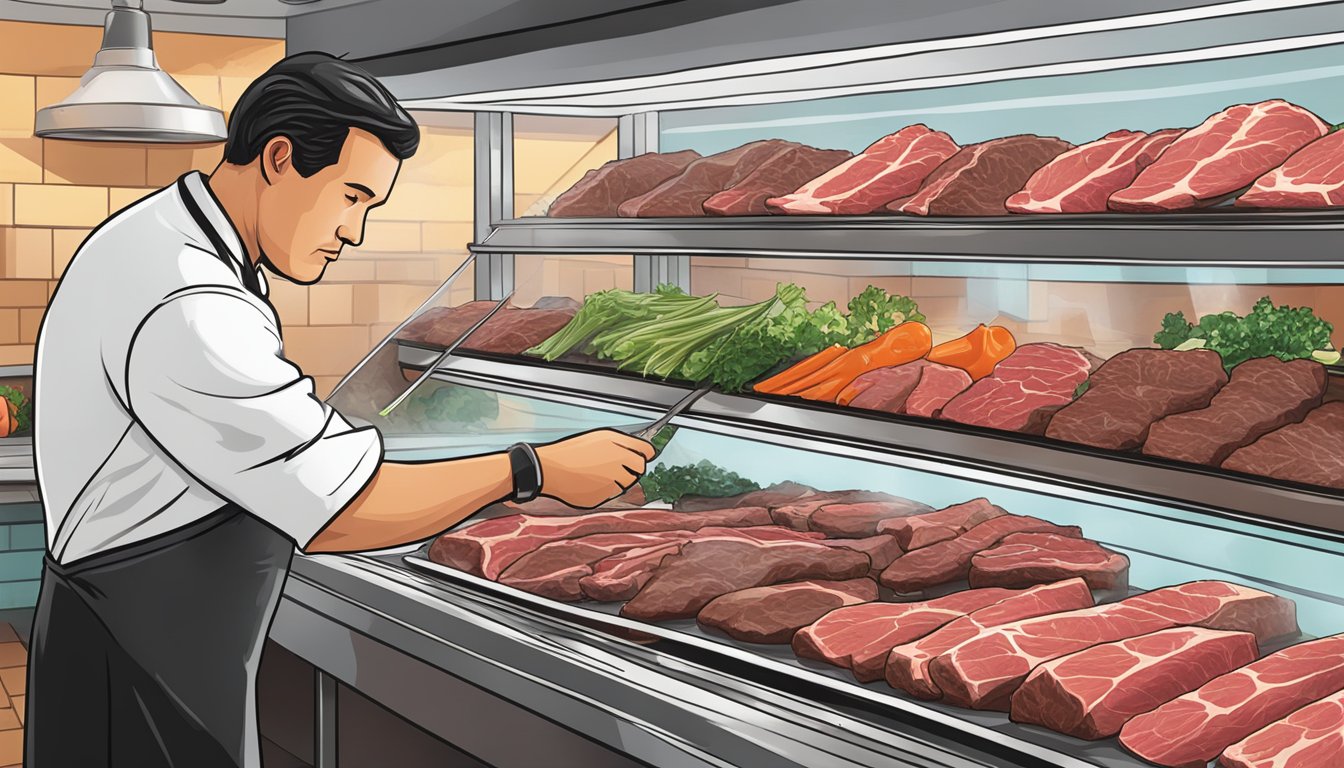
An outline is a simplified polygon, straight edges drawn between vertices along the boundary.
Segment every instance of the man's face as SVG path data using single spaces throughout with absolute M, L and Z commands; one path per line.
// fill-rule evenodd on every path
M 295 282 L 306 284 L 319 281 L 328 263 L 337 259 L 344 245 L 358 246 L 363 240 L 366 218 L 370 209 L 385 202 L 395 181 L 401 163 L 372 133 L 352 127 L 346 139 L 337 162 L 305 178 L 294 168 L 287 139 L 274 140 L 266 146 L 260 159 L 271 183 L 263 188 L 259 208 L 257 234 L 261 250 L 273 268 Z

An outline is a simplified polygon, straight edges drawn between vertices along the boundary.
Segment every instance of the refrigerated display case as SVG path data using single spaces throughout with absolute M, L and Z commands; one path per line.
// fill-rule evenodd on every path
M 714 487 L 732 509 L 751 488 L 778 490 L 763 522 L 790 527 L 778 510 L 813 493 L 851 492 L 879 504 L 901 499 L 902 516 L 984 499 L 1010 514 L 1038 518 L 1123 557 L 1128 582 L 1090 590 L 1101 604 L 1195 582 L 1225 581 L 1293 603 L 1296 628 L 1257 639 L 1257 656 L 1344 631 L 1344 483 L 1328 469 L 1340 460 L 1339 436 L 1322 427 L 1311 438 L 1260 445 L 1260 465 L 1226 458 L 1341 401 L 1344 265 L 1336 241 L 1344 222 L 1342 210 L 1250 211 L 1225 205 L 1161 214 L 1013 215 L 971 217 L 811 216 L 549 218 L 541 214 L 560 188 L 515 209 L 510 136 L 523 111 L 532 125 L 619 115 L 619 157 L 694 149 L 703 156 L 771 137 L 853 152 L 913 122 L 948 132 L 961 146 L 1019 132 L 1084 143 L 1115 129 L 1191 128 L 1230 104 L 1282 98 L 1336 123 L 1344 20 L 1337 4 L 1308 3 L 1165 20 L 991 41 L 942 40 L 902 55 L 910 70 L 874 77 L 892 59 L 872 51 L 804 70 L 617 85 L 452 99 L 418 105 L 477 109 L 477 224 L 470 265 L 477 302 L 451 306 L 453 278 L 352 371 L 330 399 L 347 417 L 379 426 L 391 461 L 471 455 L 603 427 L 632 430 L 650 422 L 699 383 L 682 368 L 650 376 L 590 343 L 548 360 L 537 350 L 603 292 L 678 292 L 726 307 L 765 306 L 784 284 L 805 290 L 809 313 L 828 306 L 840 316 L 866 289 L 901 298 L 902 316 L 849 342 L 859 346 L 919 316 L 933 348 L 986 327 L 1006 329 L 1016 348 L 1065 350 L 1081 363 L 1064 395 L 1012 424 L 951 417 L 950 404 L 996 374 L 993 366 L 926 415 L 892 404 L 761 391 L 756 387 L 806 358 L 801 350 L 762 365 L 740 386 L 720 386 L 684 411 L 641 487 L 605 506 L 606 511 L 713 509 L 694 492 Z M 801 656 L 790 644 L 745 642 L 682 612 L 663 621 L 580 591 L 565 596 L 454 561 L 426 542 L 391 552 L 299 558 L 272 636 L 331 675 L 488 762 L 521 764 L 526 747 L 487 738 L 441 712 L 439 689 L 482 701 L 505 700 L 568 733 L 546 751 L 564 765 L 562 744 L 600 744 L 605 759 L 660 765 L 1143 765 L 1114 736 L 1087 741 L 1018 721 L 1007 712 L 918 699 L 880 679 L 861 683 L 850 670 Z M 1247 360 L 1277 356 L 1316 382 L 1317 392 L 1246 431 L 1213 460 L 1177 459 L 1146 448 L 1151 425 L 1207 407 Z M 1168 408 L 1149 413 L 1136 444 L 1091 444 L 1049 426 L 1104 383 L 1131 409 L 1167 396 Z M 1173 406 L 1159 376 L 1104 376 L 1148 355 L 1179 373 L 1219 354 L 1195 398 Z M 902 589 L 870 560 L 876 582 L 879 603 L 902 604 L 966 593 L 969 566 L 917 589 Z M 550 521 L 580 520 L 586 512 L 545 500 L 487 508 L 448 535 L 519 512 Z M 440 360 L 441 350 L 506 295 L 511 319 Z M 674 488 L 647 481 L 696 467 L 716 481 Z M 884 531 L 871 519 L 860 534 L 811 529 L 831 542 Z M 382 409 L 427 372 L 414 394 L 387 415 Z M 1220 321 L 1237 330 L 1240 343 L 1209 333 Z M 1295 353 L 1273 345 L 1297 334 Z M 1303 475 L 1293 464 L 1326 467 Z

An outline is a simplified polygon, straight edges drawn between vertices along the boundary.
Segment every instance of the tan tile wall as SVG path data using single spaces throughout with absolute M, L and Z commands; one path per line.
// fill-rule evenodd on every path
M 102 28 L 0 21 L 0 144 L 0 365 L 31 364 L 38 325 L 49 297 L 74 252 L 89 232 L 109 215 L 193 168 L 209 171 L 218 162 L 223 145 L 175 146 L 45 140 L 32 135 L 36 109 L 58 101 L 72 92 L 91 63 L 101 41 Z M 156 32 L 153 40 L 160 65 L 201 102 L 228 111 L 248 82 L 285 54 L 283 40 Z

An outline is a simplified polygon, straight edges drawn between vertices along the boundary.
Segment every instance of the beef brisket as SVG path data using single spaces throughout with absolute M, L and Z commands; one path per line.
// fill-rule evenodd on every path
M 1081 576 L 1092 589 L 1126 591 L 1128 587 L 1129 560 L 1124 555 L 1110 551 L 1091 541 L 1048 533 L 1015 533 L 1005 537 L 994 547 L 977 553 L 972 557 L 969 581 L 972 587 L 1023 587 Z
M 895 561 L 881 575 L 881 583 L 898 592 L 908 593 L 967 578 L 974 554 L 993 546 L 1009 534 L 1023 532 L 1050 532 L 1081 539 L 1082 531 L 1074 526 L 1060 526 L 1029 516 L 1003 515 L 985 521 L 971 528 L 956 538 L 936 543 L 908 553 Z
M 964 147 L 930 174 L 911 197 L 895 201 L 887 206 L 889 210 L 907 214 L 945 216 L 991 216 L 1008 214 L 1005 201 L 1024 186 L 1033 173 L 1074 145 L 1056 138 L 1031 135 L 1016 135 Z
M 1267 434 L 1248 446 L 1238 449 L 1221 466 L 1226 469 L 1271 477 L 1282 480 L 1335 488 L 1344 488 L 1344 401 L 1331 401 L 1308 413 L 1302 422 L 1288 425 Z
M 691 149 L 672 153 L 645 153 L 632 158 L 610 161 L 599 168 L 588 171 L 582 179 L 561 195 L 550 205 L 547 215 L 551 217 L 614 217 L 618 215 L 618 207 L 624 202 L 647 192 L 668 179 L 678 175 L 693 161 L 700 158 L 699 154 Z
M 1139 171 L 1153 163 L 1167 146 L 1184 132 L 1179 129 L 1168 129 L 1149 134 L 1137 131 L 1119 130 L 1063 153 L 1035 172 L 1020 191 L 1010 196 L 1005 207 L 1012 213 L 1106 213 L 1108 198 L 1114 193 L 1130 185 Z
M 1086 380 L 1093 365 L 1082 350 L 1050 343 L 1033 343 L 1020 346 L 996 367 L 991 375 L 977 381 L 941 408 L 940 418 L 960 423 L 1010 431 L 1022 430 L 1037 410 L 1070 403 L 1079 385 Z
M 853 155 L 847 150 L 822 150 L 801 144 L 784 148 L 774 156 L 768 159 L 731 188 L 710 197 L 702 205 L 707 214 L 724 216 L 767 215 L 766 201 L 797 189 L 800 185 L 848 160 Z
M 733 638 L 747 642 L 767 644 L 787 644 L 797 631 L 837 608 L 877 600 L 877 583 L 867 577 L 843 581 L 808 580 L 747 589 L 729 593 L 713 599 L 697 615 L 698 623 L 722 630 Z
M 706 215 L 702 204 L 711 196 L 731 188 L 743 180 L 762 164 L 786 148 L 799 146 L 795 143 L 772 139 L 749 143 L 737 148 L 694 160 L 688 164 L 681 174 L 669 178 L 644 194 L 632 198 L 619 205 L 618 212 L 621 217 L 692 217 Z
M 933 512 L 886 520 L 878 523 L 877 532 L 893 534 L 906 551 L 918 549 L 956 537 L 985 521 L 1008 514 L 1004 510 L 982 497 L 958 504 Z

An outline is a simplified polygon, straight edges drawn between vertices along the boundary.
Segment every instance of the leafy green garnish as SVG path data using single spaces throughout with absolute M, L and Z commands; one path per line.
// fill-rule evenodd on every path
M 16 388 L 5 386 L 0 386 L 0 397 L 15 404 L 17 410 L 15 427 L 11 432 L 23 431 L 31 429 L 33 412 L 32 403 L 21 391 Z
M 1315 352 L 1329 347 L 1333 325 L 1315 316 L 1310 307 L 1292 308 L 1286 305 L 1275 307 L 1268 297 L 1262 297 L 1244 318 L 1230 311 L 1202 316 L 1197 325 L 1190 325 L 1181 312 L 1165 315 L 1161 330 L 1154 335 L 1154 342 L 1164 349 L 1172 349 L 1192 338 L 1206 339 L 1205 348 L 1219 352 L 1226 368 L 1230 369 L 1249 359 L 1272 356 L 1285 360 L 1308 358 Z
M 918 309 L 916 302 L 908 297 L 900 295 L 890 295 L 883 289 L 870 285 L 849 302 L 851 335 L 848 345 L 855 346 L 872 340 L 891 328 L 904 322 L 913 321 L 923 322 L 926 318 Z
M 690 495 L 716 498 L 727 497 L 760 490 L 760 486 L 732 472 L 723 469 L 706 460 L 702 460 L 696 464 L 674 466 L 660 465 L 646 473 L 639 481 L 647 499 L 674 503 L 684 496 Z
M 486 421 L 497 417 L 499 410 L 497 394 L 474 388 L 450 385 L 438 388 L 418 403 L 421 419 L 428 423 L 468 424 Z

